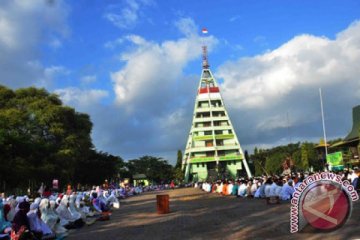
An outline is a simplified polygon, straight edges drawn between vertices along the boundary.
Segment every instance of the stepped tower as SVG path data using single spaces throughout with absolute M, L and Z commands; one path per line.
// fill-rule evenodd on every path
M 217 83 L 209 67 L 207 53 L 207 47 L 203 45 L 203 56 L 202 71 L 195 102 L 193 119 L 185 149 L 182 166 L 185 171 L 185 181 L 204 181 L 208 179 L 216 177 L 219 175 L 228 178 L 236 178 L 244 166 L 247 176 L 251 178 L 251 174 L 239 142 L 227 112 Z

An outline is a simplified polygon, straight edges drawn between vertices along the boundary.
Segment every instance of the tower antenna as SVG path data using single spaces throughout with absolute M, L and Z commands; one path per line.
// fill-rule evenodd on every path
M 322 123 L 323 129 L 323 133 L 325 144 L 325 162 L 327 161 L 327 157 L 328 153 L 327 144 L 326 131 L 325 127 L 324 112 L 323 107 L 322 92 L 320 87 L 319 89 L 320 100 L 321 108 Z
M 207 46 L 206 47 L 205 42 L 202 47 L 203 61 L 202 65 L 203 69 L 209 69 L 210 66 L 209 65 L 208 61 Z M 207 34 L 208 32 L 209 31 L 205 28 L 203 28 L 202 31 L 203 35 Z

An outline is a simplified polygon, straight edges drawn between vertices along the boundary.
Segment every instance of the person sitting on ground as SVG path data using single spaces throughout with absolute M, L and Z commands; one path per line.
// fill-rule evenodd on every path
M 55 239 L 55 235 L 51 230 L 49 226 L 42 221 L 40 217 L 39 218 L 40 213 L 38 210 L 38 204 L 34 202 L 30 206 L 30 210 L 27 214 L 28 219 L 29 223 L 30 229 L 33 233 L 38 239 Z
M 258 183 L 258 187 L 254 195 L 255 198 L 264 198 L 265 196 L 264 190 L 265 186 L 263 183 L 263 180 L 261 179 L 259 179 Z
M 227 187 L 227 191 L 226 195 L 231 195 L 233 190 L 233 188 L 234 186 L 232 181 L 230 179 L 228 186 Z
M 267 197 L 272 197 L 276 196 L 277 183 L 278 179 L 277 177 L 273 177 L 271 186 L 270 187 L 269 193 L 268 193 Z
M 234 183 L 232 190 L 231 195 L 236 196 L 237 196 L 239 185 L 239 181 L 235 181 L 235 185 Z
M 276 185 L 275 194 L 275 196 L 279 197 L 280 198 L 281 198 L 281 194 L 283 186 L 283 182 L 282 178 L 279 178 L 276 183 L 277 187 Z
M 242 180 L 238 190 L 238 196 L 241 197 L 246 197 L 247 184 L 246 180 Z
M 294 176 L 293 178 L 292 176 L 293 184 L 294 189 L 295 189 L 302 183 L 300 178 L 296 176 Z
M 257 190 L 258 186 L 258 180 L 253 180 L 253 183 L 251 184 L 250 193 L 253 197 L 254 196 Z
M 292 195 L 294 192 L 295 191 L 293 185 L 293 180 L 291 179 L 289 179 L 288 182 L 283 185 L 282 190 L 280 194 L 281 198 L 281 200 L 290 200 L 292 197 Z
M 227 196 L 227 192 L 228 184 L 226 180 L 223 181 L 223 186 L 221 194 L 225 196 L 226 194 Z
M 247 182 L 246 189 L 246 196 L 252 198 L 250 197 L 254 197 L 253 196 L 251 192 L 251 187 L 253 183 L 253 179 L 251 179 Z
M 18 205 L 17 207 L 18 209 L 13 220 L 12 226 L 11 239 L 17 240 L 18 239 L 34 239 L 34 235 L 30 232 L 30 227 L 29 222 L 27 217 L 27 213 L 28 213 L 30 209 L 30 205 L 29 202 L 25 201 L 21 201 Z
M 57 213 L 60 218 L 60 221 L 62 221 L 62 225 L 67 229 L 75 228 L 79 228 L 83 226 L 85 224 L 84 223 L 81 218 L 77 218 L 71 214 L 71 213 L 68 208 L 69 206 L 68 197 L 66 194 L 61 200 L 59 205 L 56 210 Z
M 55 212 L 53 207 L 51 206 L 55 206 L 55 201 L 51 200 L 44 198 L 46 199 L 42 199 L 39 206 L 39 210 L 41 211 L 41 218 L 44 223 L 49 226 L 51 230 L 55 233 L 57 237 L 61 238 L 67 236 L 67 230 L 63 227 L 62 227 L 60 223 L 60 219 L 56 213 Z
M 351 183 L 353 186 L 355 190 L 359 190 L 360 188 L 360 183 L 359 179 L 360 171 L 357 169 L 354 170 L 355 176 L 354 175 L 353 179 Z
M 214 193 L 217 191 L 217 183 L 215 182 L 212 183 L 211 192 Z
M 75 203 L 76 197 L 74 192 L 73 194 L 69 196 L 68 201 L 69 205 L 68 203 L 68 208 L 71 214 L 72 214 L 75 219 L 83 219 L 85 222 L 86 217 L 85 215 L 85 220 L 83 217 L 81 213 L 76 210 L 75 205 Z
M 96 192 L 93 192 L 92 195 L 93 200 L 92 198 L 93 207 L 97 210 L 95 211 L 97 211 L 101 213 L 104 212 L 108 212 L 110 210 L 107 205 L 106 207 L 106 202 L 104 201 L 100 198 L 98 196 Z
M 265 190 L 264 188 L 265 196 L 266 197 L 270 197 L 271 193 L 271 186 L 273 182 L 272 181 L 271 177 L 269 177 L 266 181 L 264 185 L 265 185 Z
M 16 213 L 16 208 L 17 204 L 16 200 L 12 197 L 9 197 L 7 200 L 6 208 L 4 205 L 4 209 L 5 215 L 7 221 L 12 222 Z
M 5 216 L 4 209 L 3 199 L 0 198 L 0 236 L 3 236 L 0 239 L 2 238 L 5 239 L 10 237 L 11 230 L 11 223 L 7 221 Z
M 217 193 L 221 194 L 223 191 L 223 185 L 224 185 L 222 181 L 221 180 L 219 184 L 218 182 Z

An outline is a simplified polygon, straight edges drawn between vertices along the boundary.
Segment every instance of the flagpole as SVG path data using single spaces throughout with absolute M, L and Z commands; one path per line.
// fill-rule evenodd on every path
M 325 162 L 327 159 L 328 152 L 327 149 L 327 144 L 326 133 L 325 126 L 324 113 L 323 108 L 322 93 L 321 88 L 319 88 L 320 101 L 321 105 L 321 110 L 322 120 L 323 132 L 325 144 Z

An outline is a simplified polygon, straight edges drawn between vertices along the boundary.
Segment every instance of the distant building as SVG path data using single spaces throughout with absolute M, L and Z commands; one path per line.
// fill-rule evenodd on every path
M 330 146 L 330 144 L 325 144 L 325 143 L 324 139 L 320 139 L 320 140 L 319 144 L 315 146 L 318 156 L 318 161 L 319 161 L 322 168 L 325 169 L 327 166 L 326 158 L 326 154 L 325 147 L 329 148 Z
M 150 183 L 146 175 L 144 174 L 134 174 L 133 177 L 133 185 L 136 186 L 149 186 L 149 182 Z
M 235 178 L 244 167 L 248 176 L 252 177 L 239 142 L 227 112 L 217 83 L 209 68 L 207 57 L 207 49 L 203 46 L 203 67 L 197 94 L 195 101 L 193 119 L 185 149 L 182 166 L 185 171 L 185 181 L 204 181 L 209 178 L 213 179 L 215 174 L 217 176 L 221 175 L 225 178 Z
M 360 148 L 359 139 L 360 133 L 359 135 L 360 129 L 360 105 L 359 105 L 353 108 L 353 122 L 352 129 L 348 135 L 343 140 L 333 144 L 329 147 L 329 151 L 332 152 L 341 151 L 343 154 L 344 163 L 345 167 L 351 167 L 360 166 L 359 156 Z

